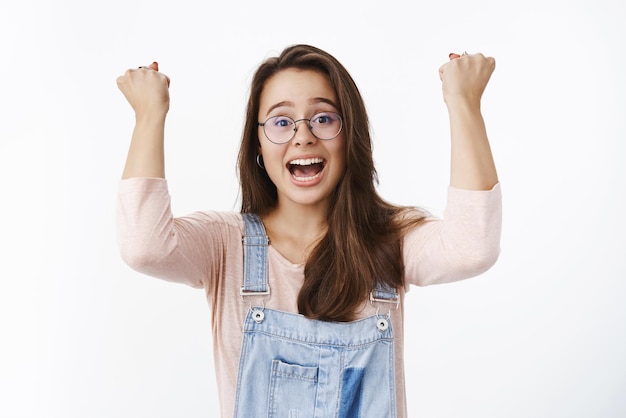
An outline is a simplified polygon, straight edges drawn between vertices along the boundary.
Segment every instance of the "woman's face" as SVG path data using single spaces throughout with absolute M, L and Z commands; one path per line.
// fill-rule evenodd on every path
M 270 118 L 277 116 L 286 116 L 297 122 L 295 135 L 288 143 L 277 144 L 269 140 L 263 127 L 259 126 L 258 131 L 260 151 L 267 174 L 278 190 L 278 206 L 288 203 L 299 205 L 318 206 L 324 210 L 328 207 L 332 193 L 345 172 L 345 140 L 343 131 L 332 139 L 322 140 L 317 138 L 309 128 L 309 121 L 313 116 L 323 114 L 312 121 L 326 129 L 332 122 L 332 113 L 339 113 L 336 95 L 327 77 L 321 73 L 313 70 L 287 69 L 277 73 L 267 81 L 261 94 L 258 121 L 265 122 Z M 288 119 L 275 119 L 270 122 L 275 126 L 289 124 Z M 267 132 L 272 132 L 268 122 Z

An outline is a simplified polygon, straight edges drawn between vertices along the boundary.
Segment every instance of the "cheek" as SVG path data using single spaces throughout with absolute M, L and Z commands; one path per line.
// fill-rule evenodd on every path
M 267 140 L 261 140 L 259 147 L 259 152 L 262 156 L 268 174 L 282 170 L 283 166 L 284 151 L 275 144 L 272 143 Z

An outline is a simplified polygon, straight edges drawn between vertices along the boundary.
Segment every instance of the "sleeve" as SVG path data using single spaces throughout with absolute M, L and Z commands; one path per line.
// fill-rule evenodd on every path
M 165 179 L 151 178 L 129 178 L 121 181 L 118 191 L 117 212 L 117 232 L 121 258 L 134 270 L 147 275 L 200 288 L 207 287 L 213 272 L 220 270 L 219 263 L 223 260 L 224 244 L 224 229 L 219 222 L 215 222 L 207 212 L 198 212 L 185 217 L 174 218 L 171 209 L 171 200 Z
M 500 253 L 500 242 L 502 223 L 502 200 L 500 184 L 496 184 L 493 189 L 486 191 L 471 191 L 449 187 L 446 208 L 442 219 L 431 218 L 407 233 L 403 242 L 403 257 L 405 269 L 406 291 L 411 284 L 421 286 L 451 282 L 476 276 L 486 271 L 494 265 Z

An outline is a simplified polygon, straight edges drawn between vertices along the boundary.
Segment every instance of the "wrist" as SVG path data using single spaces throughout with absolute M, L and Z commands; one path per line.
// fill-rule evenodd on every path
M 463 97 L 455 97 L 453 98 L 447 98 L 444 100 L 450 114 L 454 113 L 467 114 L 481 114 L 481 106 L 480 99 L 474 100 L 469 98 Z
M 167 111 L 160 111 L 156 112 L 135 112 L 135 121 L 137 125 L 163 125 L 165 122 Z

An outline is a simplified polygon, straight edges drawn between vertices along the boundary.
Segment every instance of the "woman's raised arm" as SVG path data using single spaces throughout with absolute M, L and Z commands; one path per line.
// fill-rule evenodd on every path
M 122 178 L 143 177 L 165 178 L 164 159 L 164 128 L 166 116 L 169 109 L 169 87 L 170 81 L 168 77 L 158 71 L 158 63 L 154 62 L 150 66 L 127 70 L 124 75 L 118 77 L 117 84 L 135 112 L 135 125 Z
M 481 54 L 464 55 L 450 54 L 450 61 L 440 67 L 439 73 L 442 81 L 443 96 L 449 112 L 451 139 L 451 172 L 450 185 L 455 188 L 471 190 L 489 190 L 499 182 L 481 111 L 481 98 L 492 73 L 495 68 L 495 60 L 490 57 L 486 57 Z

